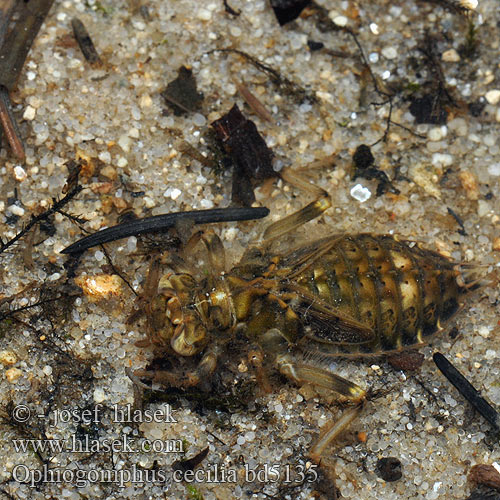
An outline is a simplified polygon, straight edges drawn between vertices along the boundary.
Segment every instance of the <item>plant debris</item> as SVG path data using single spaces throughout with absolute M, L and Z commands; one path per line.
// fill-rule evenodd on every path
M 253 189 L 254 184 L 277 175 L 272 166 L 273 153 L 267 146 L 265 141 L 259 133 L 255 124 L 244 116 L 235 103 L 229 112 L 211 124 L 221 145 L 231 159 L 234 168 L 233 173 L 232 203 L 250 206 L 255 200 Z
M 382 479 L 389 482 L 393 482 L 401 479 L 402 475 L 402 465 L 400 460 L 394 457 L 388 457 L 379 459 L 376 466 L 377 475 Z
M 73 18 L 71 22 L 73 30 L 74 36 L 85 58 L 89 63 L 93 64 L 97 64 L 101 62 L 100 58 L 98 54 L 87 30 L 82 21 L 77 18 Z
M 426 124 L 445 125 L 447 121 L 448 113 L 444 107 L 439 96 L 434 94 L 429 93 L 419 97 L 413 98 L 409 108 L 410 113 L 414 116 L 417 124 Z
M 438 368 L 443 374 L 460 393 L 494 428 L 498 430 L 500 425 L 500 419 L 497 412 L 480 394 L 470 383 L 453 365 L 443 354 L 436 352 L 433 356 L 433 360 Z
M 256 207 L 254 208 L 226 208 L 181 212 L 172 213 L 144 218 L 130 220 L 121 224 L 107 228 L 92 234 L 81 239 L 61 251 L 64 254 L 76 254 L 98 245 L 131 236 L 135 236 L 140 234 L 161 231 L 173 227 L 182 219 L 187 219 L 192 220 L 194 224 L 200 224 L 258 219 L 267 216 L 270 211 L 264 207 Z
M 175 461 L 172 465 L 173 470 L 179 470 L 183 472 L 190 471 L 194 470 L 206 457 L 209 451 L 209 447 L 206 447 L 201 451 L 197 454 L 189 459 Z
M 197 91 L 196 80 L 191 70 L 184 66 L 181 66 L 178 71 L 178 77 L 168 84 L 165 90 L 160 93 L 177 117 L 183 114 L 195 112 L 200 110 L 203 99 L 203 94 Z
M 500 491 L 500 472 L 492 465 L 482 464 L 478 464 L 471 467 L 469 472 L 468 479 L 470 481 L 478 484 L 483 485 L 496 489 Z
M 299 17 L 304 8 L 306 8 L 311 2 L 311 0 L 270 0 L 270 3 L 273 10 L 280 25 L 282 26 L 294 20 Z
M 387 174 L 374 165 L 375 160 L 372 154 L 369 146 L 362 144 L 356 148 L 356 150 L 353 155 L 353 160 L 354 172 L 352 178 L 353 182 L 356 178 L 361 177 L 368 180 L 375 179 L 378 181 L 376 195 L 379 196 L 386 192 L 391 192 L 395 194 L 399 194 L 399 190 L 395 187 L 393 185 Z

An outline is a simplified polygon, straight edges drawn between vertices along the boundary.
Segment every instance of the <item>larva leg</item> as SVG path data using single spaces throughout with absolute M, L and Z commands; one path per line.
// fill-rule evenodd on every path
M 316 200 L 294 213 L 283 218 L 268 226 L 264 233 L 263 237 L 265 241 L 273 239 L 288 233 L 296 228 L 317 217 L 326 210 L 331 207 L 331 202 L 330 195 L 324 190 L 310 183 L 300 175 L 290 169 L 285 168 L 280 174 L 282 179 L 287 182 L 298 188 L 314 195 Z

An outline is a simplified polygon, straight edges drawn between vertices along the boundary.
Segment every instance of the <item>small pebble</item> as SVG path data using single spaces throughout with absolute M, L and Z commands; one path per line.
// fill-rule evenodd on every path
M 212 13 L 208 10 L 203 8 L 197 11 L 197 18 L 204 21 L 208 21 L 211 19 Z
M 492 163 L 492 164 L 488 166 L 488 173 L 493 176 L 500 176 L 500 162 L 496 163 Z
M 356 184 L 351 190 L 350 193 L 353 198 L 362 203 L 368 200 L 371 196 L 371 191 L 360 184 Z
M 182 191 L 177 188 L 172 189 L 172 190 L 170 195 L 171 199 L 175 201 L 182 193 Z
M 347 25 L 348 21 L 347 17 L 340 15 L 333 18 L 334 25 L 335 24 L 340 27 L 344 27 Z
M 393 59 L 397 58 L 398 53 L 396 48 L 394 47 L 386 47 L 382 49 L 382 55 L 387 59 Z
M 467 170 L 459 172 L 459 178 L 461 182 L 462 186 L 466 193 L 467 198 L 470 200 L 478 200 L 480 192 L 479 191 L 479 185 L 476 176 L 471 172 Z
M 7 379 L 10 383 L 14 383 L 22 374 L 21 370 L 17 368 L 11 368 L 7 370 L 6 369 L 5 375 Z
M 485 97 L 489 104 L 493 105 L 497 105 L 500 101 L 500 90 L 496 89 L 488 91 L 485 95 Z
M 24 181 L 27 177 L 27 174 L 25 170 L 20 166 L 16 166 L 14 169 L 14 176 L 16 180 L 20 182 Z
M 446 62 L 456 62 L 460 61 L 460 56 L 456 50 L 454 49 L 450 49 L 448 50 L 443 52 L 442 55 L 442 60 Z
M 17 361 L 17 357 L 15 353 L 11 351 L 3 350 L 5 351 L 0 351 L 0 363 L 4 365 L 5 366 L 14 365 Z
M 10 212 L 14 215 L 21 216 L 23 216 L 25 212 L 24 208 L 14 204 L 14 205 L 9 206 L 9 208 Z
M 36 115 L 36 109 L 29 105 L 28 105 L 25 110 L 23 114 L 23 119 L 28 120 L 30 121 L 34 119 Z
M 428 137 L 430 141 L 436 142 L 441 140 L 442 138 L 446 136 L 447 130 L 446 126 L 442 126 L 444 127 L 435 127 L 430 129 L 428 133 Z

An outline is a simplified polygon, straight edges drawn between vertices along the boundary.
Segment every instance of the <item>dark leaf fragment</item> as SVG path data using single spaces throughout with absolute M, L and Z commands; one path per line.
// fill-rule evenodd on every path
M 194 470 L 206 457 L 209 451 L 209 447 L 207 447 L 201 451 L 196 455 L 189 459 L 176 461 L 172 464 L 173 470 L 179 470 L 183 472 L 190 471 Z
M 409 109 L 410 113 L 415 117 L 417 124 L 428 124 L 445 125 L 447 120 L 448 113 L 444 108 L 438 96 L 427 94 L 422 97 L 413 99 Z
M 401 479 L 402 475 L 402 465 L 399 459 L 393 457 L 381 458 L 383 459 L 378 460 L 376 468 L 377 474 L 379 477 L 386 481 L 391 482 Z
M 271 7 L 273 8 L 275 14 L 278 21 L 281 26 L 298 18 L 304 8 L 308 6 L 311 2 L 311 0 L 270 0 Z
M 273 154 L 258 131 L 256 125 L 242 114 L 237 105 L 234 105 L 228 113 L 211 124 L 222 147 L 230 157 L 234 166 L 233 181 L 232 202 L 248 206 L 254 202 L 253 185 L 266 179 L 277 176 L 272 166 L 272 160 Z
M 378 181 L 376 195 L 379 196 L 386 192 L 391 192 L 395 194 L 399 194 L 399 190 L 393 186 L 392 182 L 387 175 L 387 174 L 374 165 L 374 159 L 369 146 L 363 144 L 358 146 L 353 155 L 353 160 L 354 172 L 352 178 L 353 182 L 358 176 L 368 180 L 375 179 Z
M 311 51 L 316 51 L 321 49 L 324 48 L 324 44 L 321 42 L 314 41 L 312 40 L 308 40 L 307 43 L 308 46 Z
M 77 18 L 73 18 L 71 22 L 73 30 L 74 36 L 86 60 L 91 63 L 99 63 L 100 59 L 98 54 L 87 30 L 82 21 Z
M 192 73 L 192 71 L 184 66 L 179 67 L 177 78 L 170 82 L 165 90 L 161 94 L 169 106 L 177 116 L 187 113 L 199 111 L 203 100 L 203 94 L 197 91 L 196 80 Z

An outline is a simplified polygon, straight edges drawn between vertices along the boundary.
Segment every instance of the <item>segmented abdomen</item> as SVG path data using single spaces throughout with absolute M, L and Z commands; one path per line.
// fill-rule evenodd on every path
M 349 351 L 366 352 L 388 351 L 423 342 L 426 337 L 436 332 L 442 323 L 450 318 L 459 309 L 459 296 L 468 291 L 457 283 L 455 264 L 437 253 L 424 249 L 415 243 L 397 240 L 390 236 L 375 236 L 368 233 L 348 236 L 339 236 L 332 247 L 293 279 L 298 285 L 307 289 L 326 303 L 331 304 L 333 310 L 352 318 L 372 328 L 375 333 L 375 341 L 350 347 Z M 320 340 L 335 342 L 336 338 L 331 338 L 327 329 L 313 332 Z

